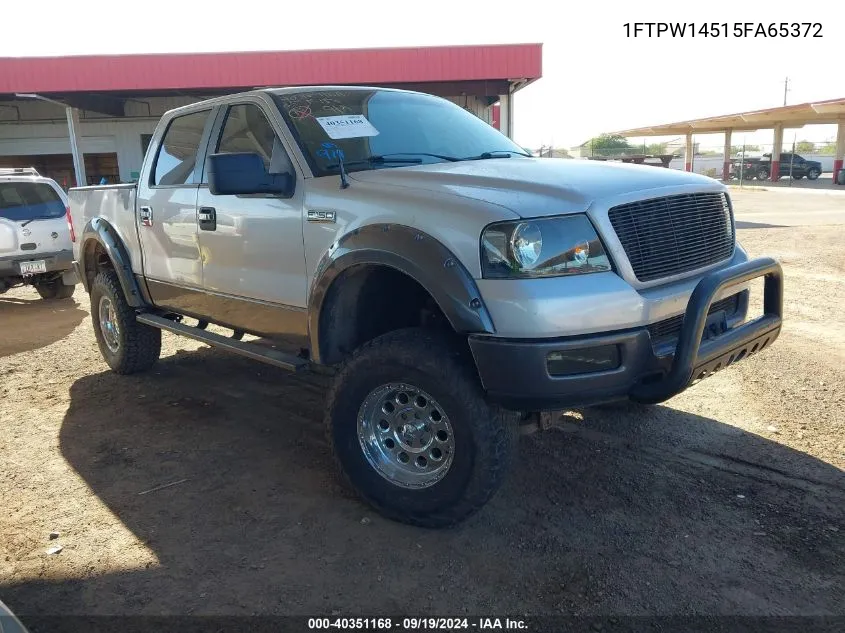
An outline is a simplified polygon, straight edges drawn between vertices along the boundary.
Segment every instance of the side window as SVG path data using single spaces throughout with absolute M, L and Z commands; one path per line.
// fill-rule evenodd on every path
M 292 165 L 288 156 L 274 130 L 261 109 L 253 104 L 242 104 L 229 107 L 215 153 L 257 153 L 263 160 L 268 173 L 293 173 Z
M 193 184 L 197 182 L 194 173 L 200 141 L 210 111 L 206 110 L 176 117 L 169 124 L 159 148 L 154 169 L 153 185 L 172 185 Z

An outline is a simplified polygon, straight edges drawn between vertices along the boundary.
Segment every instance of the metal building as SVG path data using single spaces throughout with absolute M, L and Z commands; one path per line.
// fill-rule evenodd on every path
M 171 108 L 215 96 L 259 87 L 301 85 L 373 85 L 417 90 L 448 98 L 512 137 L 513 133 L 514 93 L 541 76 L 541 44 L 228 53 L 90 56 L 29 58 L 0 58 L 0 167 L 32 166 L 67 187 L 76 185 L 78 173 L 87 184 L 126 182 L 137 178 L 143 155 L 160 115 Z

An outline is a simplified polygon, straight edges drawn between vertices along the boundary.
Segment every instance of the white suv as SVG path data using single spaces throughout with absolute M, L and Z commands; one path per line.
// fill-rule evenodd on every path
M 15 286 L 29 284 L 34 286 L 43 299 L 63 299 L 71 297 L 78 279 L 73 269 L 72 242 L 75 238 L 67 207 L 67 196 L 54 180 L 41 176 L 32 168 L 0 169 L 0 294 Z

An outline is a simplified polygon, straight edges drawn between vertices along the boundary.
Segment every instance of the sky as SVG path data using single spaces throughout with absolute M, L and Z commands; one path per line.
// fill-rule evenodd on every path
M 38 23 L 35 32 L 25 28 L 5 28 L 0 43 L 0 56 L 24 56 L 310 49 L 517 43 L 543 43 L 543 77 L 515 95 L 515 140 L 525 147 L 571 147 L 603 132 L 783 105 L 784 78 L 790 77 L 789 104 L 845 97 L 845 49 L 845 4 L 839 1 L 809 4 L 793 0 L 767 0 L 764 4 L 719 0 L 702 2 L 654 0 L 573 2 L 546 0 L 425 0 L 421 2 L 322 0 L 318 2 L 251 0 L 239 3 L 208 0 L 204 3 L 152 0 L 136 3 L 39 0 L 37 13 L 26 2 L 3 3 L 4 25 Z M 797 21 L 821 22 L 822 38 L 780 38 L 626 37 L 624 23 L 649 22 L 707 23 L 789 23 Z M 824 141 L 835 135 L 833 126 L 812 126 L 784 137 Z M 771 131 L 734 135 L 734 143 L 771 143 Z M 702 145 L 721 145 L 721 136 L 696 137 Z

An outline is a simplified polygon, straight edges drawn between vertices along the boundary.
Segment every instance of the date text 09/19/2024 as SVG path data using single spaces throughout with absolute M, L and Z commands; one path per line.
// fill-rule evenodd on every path
M 509 630 L 518 631 L 528 629 L 527 623 L 521 618 L 484 617 L 478 618 L 461 617 L 451 618 L 436 617 L 370 618 L 354 618 L 334 617 L 330 618 L 308 618 L 308 630 L 330 630 L 334 629 L 390 631 L 395 630 L 407 631 L 444 630 Z
M 678 38 L 683 37 L 728 38 L 822 38 L 822 23 L 804 22 L 756 23 L 752 22 L 733 23 L 657 22 L 631 22 L 622 24 L 627 38 L 643 37 L 647 38 L 660 37 Z

